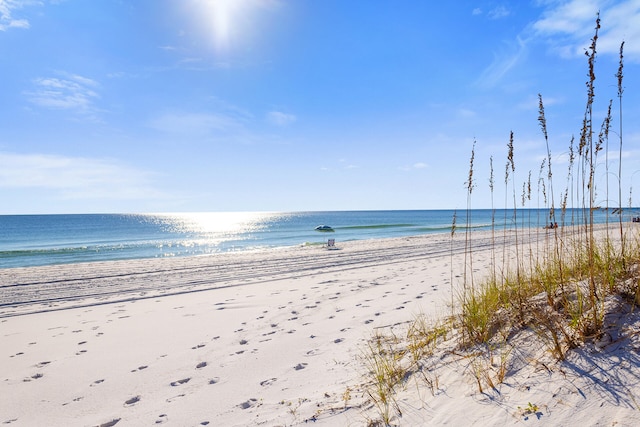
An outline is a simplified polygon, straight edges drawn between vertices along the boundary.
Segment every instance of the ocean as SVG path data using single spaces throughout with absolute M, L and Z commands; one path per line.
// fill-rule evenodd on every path
M 399 210 L 395 211 L 342 211 L 274 213 L 245 212 L 225 213 L 127 214 L 14 215 L 0 215 L 0 268 L 24 267 L 97 261 L 205 255 L 224 252 L 307 245 L 320 245 L 326 243 L 328 238 L 343 241 L 397 237 L 436 233 L 450 233 L 455 210 Z M 518 209 L 515 219 L 513 210 L 469 210 L 469 224 L 466 211 L 457 212 L 456 228 L 490 229 L 493 223 L 496 228 L 519 226 L 543 227 L 548 219 L 548 211 L 540 209 Z M 595 222 L 605 222 L 608 215 L 602 211 L 596 211 Z M 317 225 L 330 225 L 334 232 L 321 232 L 314 230 Z M 565 223 L 569 224 L 581 212 L 575 211 L 566 215 Z M 617 215 L 609 220 L 617 221 Z

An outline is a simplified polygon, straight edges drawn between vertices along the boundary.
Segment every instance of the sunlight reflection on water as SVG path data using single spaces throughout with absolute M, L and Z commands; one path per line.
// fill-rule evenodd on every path
M 184 246 L 188 246 L 206 243 L 215 244 L 228 240 L 244 240 L 250 238 L 251 234 L 267 230 L 273 222 L 281 220 L 284 214 L 278 213 L 254 212 L 199 212 L 192 213 L 152 214 L 150 219 L 157 224 L 162 226 L 168 232 L 181 234 L 188 238 L 180 243 Z

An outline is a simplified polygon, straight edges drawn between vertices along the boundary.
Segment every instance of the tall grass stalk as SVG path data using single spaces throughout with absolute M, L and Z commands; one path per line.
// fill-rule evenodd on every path
M 616 73 L 619 104 L 619 146 L 618 179 L 618 199 L 619 203 L 618 210 L 620 230 L 620 238 L 622 243 L 621 247 L 623 260 L 625 259 L 624 254 L 624 237 L 622 221 L 623 216 L 622 201 L 622 164 L 623 130 L 622 101 L 624 89 L 623 84 L 623 69 L 624 65 L 623 60 L 624 56 L 623 53 L 625 41 L 622 41 L 620 46 L 619 55 L 619 66 L 617 74 Z
M 475 149 L 476 141 L 474 140 L 469 165 L 469 170 L 468 179 L 466 183 L 467 193 L 466 225 L 465 232 L 465 247 L 464 256 L 465 266 L 463 276 L 464 285 L 466 294 L 467 285 L 470 285 L 470 292 L 475 292 L 473 281 L 473 260 L 472 253 L 471 230 L 471 196 L 475 186 L 473 177 L 474 169 Z
M 584 52 L 588 59 L 588 68 L 589 72 L 586 84 L 587 88 L 587 101 L 585 113 L 585 124 L 583 127 L 584 137 L 588 151 L 588 162 L 589 172 L 588 179 L 589 209 L 587 244 L 587 253 L 589 261 L 589 295 L 592 305 L 592 319 L 594 332 L 599 330 L 602 322 L 598 307 L 599 298 L 598 291 L 596 286 L 594 248 L 595 244 L 594 235 L 594 211 L 596 207 L 595 200 L 596 193 L 595 188 L 596 146 L 594 146 L 593 135 L 593 106 L 595 95 L 595 87 L 594 83 L 596 79 L 595 70 L 595 64 L 597 52 L 597 45 L 598 35 L 600 28 L 600 17 L 598 12 L 596 20 L 595 33 L 592 39 L 589 48 Z

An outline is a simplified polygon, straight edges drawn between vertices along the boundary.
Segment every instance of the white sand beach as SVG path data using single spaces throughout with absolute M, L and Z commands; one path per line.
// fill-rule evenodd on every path
M 0 270 L 0 424 L 12 426 L 137 426 L 163 424 L 178 426 L 282 426 L 289 425 L 348 426 L 374 425 L 378 413 L 363 387 L 367 369 L 362 357 L 375 330 L 401 330 L 419 314 L 435 320 L 447 315 L 464 267 L 464 240 L 444 235 L 338 243 L 335 251 L 316 246 L 182 258 L 108 262 Z M 397 425 L 569 425 L 640 426 L 640 317 L 634 313 L 609 343 L 575 350 L 565 362 L 555 363 L 542 345 L 524 335 L 515 338 L 513 351 L 522 366 L 513 366 L 504 383 L 480 394 L 469 373 L 469 362 L 452 352 L 443 354 L 433 391 L 410 377 L 396 399 L 403 416 L 394 420 Z M 474 274 L 482 275 L 490 266 L 487 232 L 474 235 Z

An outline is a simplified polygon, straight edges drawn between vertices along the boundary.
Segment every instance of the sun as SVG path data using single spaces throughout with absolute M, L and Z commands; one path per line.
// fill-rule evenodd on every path
M 254 39 L 266 10 L 277 5 L 277 0 L 187 0 L 183 4 L 193 21 L 193 29 L 200 37 L 204 37 L 206 43 L 219 53 L 229 52 L 242 47 Z

